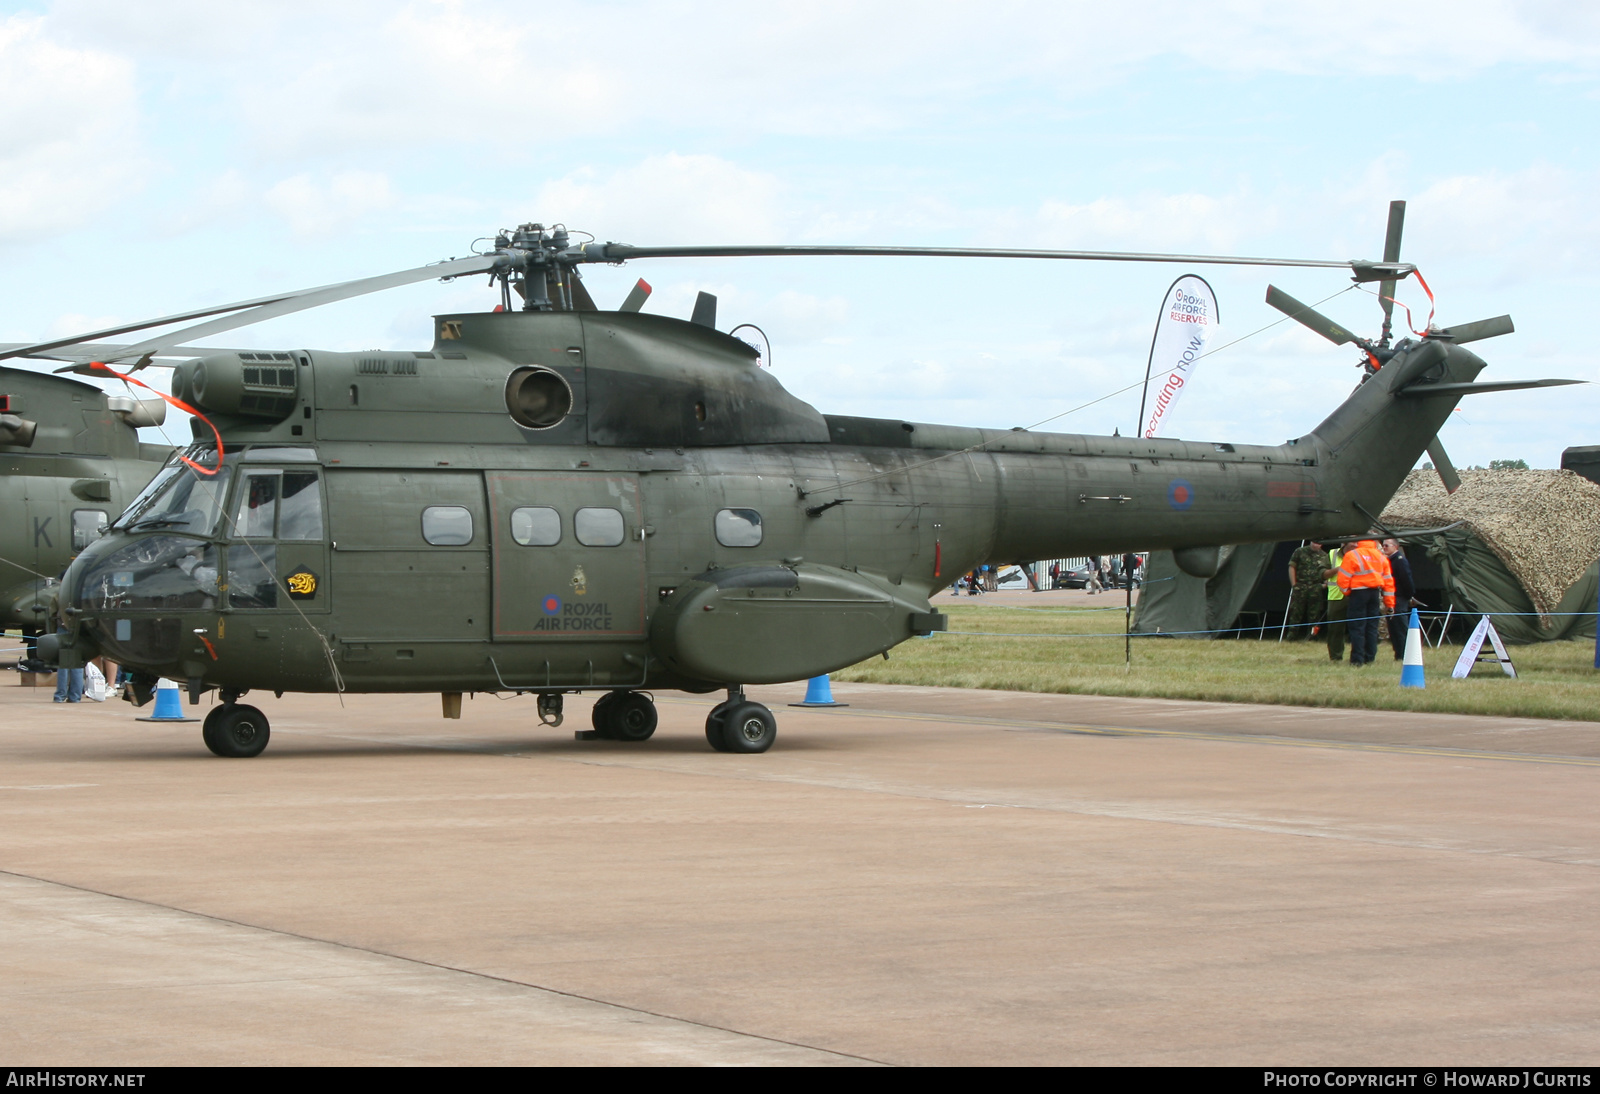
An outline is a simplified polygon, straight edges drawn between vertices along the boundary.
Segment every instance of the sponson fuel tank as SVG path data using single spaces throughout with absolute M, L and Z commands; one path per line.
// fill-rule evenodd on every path
M 772 562 L 707 571 L 680 586 L 651 622 L 651 649 L 672 669 L 687 678 L 773 683 L 815 676 L 849 666 L 914 636 L 945 629 L 946 616 L 931 611 L 925 596 L 879 576 L 825 565 Z

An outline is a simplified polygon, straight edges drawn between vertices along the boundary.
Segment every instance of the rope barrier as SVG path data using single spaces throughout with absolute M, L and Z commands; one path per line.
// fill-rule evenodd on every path
M 1258 633 L 1263 629 L 1259 626 L 1232 628 L 1178 631 L 1095 633 L 1068 634 L 1060 633 L 965 631 L 948 630 L 932 633 L 947 635 L 1021 638 L 1089 639 L 1125 639 L 1131 637 L 1151 638 Z M 1452 612 L 1419 609 L 1419 615 L 1437 619 L 1453 614 L 1469 619 L 1478 616 L 1487 615 L 1491 617 L 1539 617 L 1537 612 Z M 1597 611 L 1546 613 L 1549 618 L 1570 618 L 1597 617 Z M 1345 624 L 1375 619 L 1393 619 L 1398 613 L 1385 613 L 1377 616 L 1350 617 L 1344 620 Z M 1329 621 L 1324 620 L 1314 623 L 1291 624 L 1290 628 L 1311 628 L 1326 625 Z

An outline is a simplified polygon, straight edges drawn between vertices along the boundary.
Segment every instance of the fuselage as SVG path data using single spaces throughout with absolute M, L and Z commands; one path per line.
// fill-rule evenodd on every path
M 419 354 L 280 353 L 272 363 L 206 361 L 178 382 L 197 403 L 214 406 L 226 453 L 215 476 L 174 465 L 68 573 L 77 656 L 100 651 L 147 674 L 186 681 L 191 688 L 442 692 L 712 687 L 806 677 L 837 669 L 940 625 L 928 597 L 976 564 L 1134 549 L 1185 548 L 1351 531 L 1366 526 L 1361 501 L 1380 508 L 1449 410 L 1360 390 L 1316 432 L 1279 447 L 993 430 L 822 415 L 788 394 L 724 335 L 656 317 L 568 314 L 441 317 L 439 343 Z M 547 403 L 512 393 L 528 372 L 565 387 L 553 425 L 529 427 Z M 1381 414 L 1400 414 L 1381 462 L 1351 446 Z M 205 468 L 218 465 L 210 445 L 190 451 Z

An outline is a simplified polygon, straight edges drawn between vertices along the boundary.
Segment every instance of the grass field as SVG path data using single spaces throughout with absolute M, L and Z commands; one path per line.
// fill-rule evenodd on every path
M 1600 671 L 1594 668 L 1594 644 L 1588 640 L 1510 647 L 1519 678 L 1506 678 L 1495 665 L 1479 665 L 1468 680 L 1450 678 L 1461 647 L 1448 645 L 1424 650 L 1428 686 L 1423 690 L 1399 688 L 1400 665 L 1385 641 L 1375 664 L 1358 670 L 1330 660 L 1320 641 L 1278 644 L 1274 639 L 1206 640 L 1134 637 L 1131 672 L 1124 666 L 1123 610 L 1054 606 L 955 605 L 940 597 L 935 607 L 950 614 L 950 632 L 903 643 L 885 660 L 874 658 L 833 675 L 840 681 L 951 686 L 1007 690 L 1574 719 L 1600 721 Z

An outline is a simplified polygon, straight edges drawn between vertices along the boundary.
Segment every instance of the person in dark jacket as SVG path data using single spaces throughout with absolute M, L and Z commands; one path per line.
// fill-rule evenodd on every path
M 1389 638 L 1397 661 L 1403 659 L 1410 612 L 1413 605 L 1415 586 L 1409 563 L 1403 550 L 1395 539 L 1383 540 L 1383 550 L 1390 563 L 1395 589 L 1395 610 L 1388 622 Z

